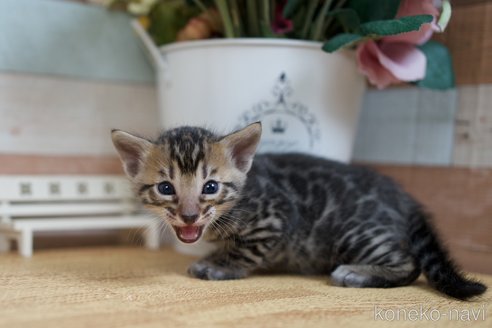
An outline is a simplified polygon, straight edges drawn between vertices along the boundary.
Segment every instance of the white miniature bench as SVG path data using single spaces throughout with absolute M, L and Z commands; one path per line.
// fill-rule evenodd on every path
M 160 244 L 159 222 L 155 219 L 144 215 L 140 213 L 133 194 L 127 180 L 121 176 L 0 176 L 0 252 L 6 252 L 10 250 L 10 240 L 17 240 L 18 249 L 20 254 L 26 257 L 32 256 L 33 248 L 33 233 L 40 231 L 60 231 L 75 230 L 142 228 L 146 248 L 157 249 Z

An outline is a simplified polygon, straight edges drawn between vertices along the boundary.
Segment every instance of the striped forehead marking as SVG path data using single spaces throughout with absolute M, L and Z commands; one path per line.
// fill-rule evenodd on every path
M 201 161 L 205 158 L 205 154 L 208 143 L 215 141 L 217 138 L 210 132 L 204 129 L 192 127 L 183 127 L 171 130 L 165 133 L 159 138 L 159 142 L 168 144 L 169 146 L 171 160 L 176 163 L 182 174 L 195 174 Z

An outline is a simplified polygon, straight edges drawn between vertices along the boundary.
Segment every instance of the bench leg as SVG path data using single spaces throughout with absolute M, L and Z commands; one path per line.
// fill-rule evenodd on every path
M 10 251 L 10 239 L 4 234 L 0 233 L 0 253 L 4 253 Z
M 21 231 L 19 236 L 17 240 L 18 242 L 18 249 L 20 254 L 25 257 L 31 257 L 33 252 L 33 235 L 31 230 L 26 230 Z
M 143 235 L 145 243 L 145 247 L 152 250 L 156 250 L 159 249 L 160 245 L 160 228 L 158 223 L 151 223 L 145 230 Z

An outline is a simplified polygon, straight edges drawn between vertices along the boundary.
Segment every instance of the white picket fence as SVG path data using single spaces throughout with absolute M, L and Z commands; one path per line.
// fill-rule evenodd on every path
M 129 184 L 125 178 L 120 176 L 0 176 L 0 252 L 10 251 L 10 241 L 13 239 L 17 241 L 19 253 L 26 257 L 32 256 L 33 248 L 33 233 L 40 231 L 54 231 L 138 228 L 142 230 L 146 248 L 157 249 L 159 245 L 159 223 L 154 219 L 140 213 Z

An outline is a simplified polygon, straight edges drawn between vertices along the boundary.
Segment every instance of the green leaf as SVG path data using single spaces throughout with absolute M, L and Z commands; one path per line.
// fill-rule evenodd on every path
M 418 81 L 416 84 L 421 87 L 442 90 L 452 88 L 455 86 L 455 78 L 453 69 L 451 56 L 447 48 L 439 42 L 434 41 L 430 41 L 419 47 L 422 52 L 426 55 L 427 59 L 426 75 L 423 80 Z
M 341 48 L 349 46 L 363 39 L 364 37 L 357 34 L 343 33 L 337 35 L 326 42 L 323 45 L 322 49 L 327 52 L 331 53 Z
M 403 17 L 397 19 L 376 21 L 369 22 L 365 23 L 360 26 L 362 34 L 366 35 L 375 36 L 383 36 L 394 35 L 419 30 L 423 24 L 432 22 L 434 16 L 430 15 L 417 15 L 413 16 L 409 16 Z
M 246 4 L 246 20 L 247 22 L 246 27 L 248 34 L 247 36 L 252 37 L 256 37 L 260 36 L 260 26 L 258 16 L 259 16 L 259 12 L 256 0 L 251 0 L 253 1 L 247 1 Z
M 397 12 L 400 5 L 401 0 L 350 0 L 347 5 L 347 7 L 352 9 L 357 12 L 358 15 L 363 23 L 371 21 L 386 20 L 395 18 Z M 415 1 L 421 1 L 419 0 L 412 0 Z
M 215 0 L 215 4 L 218 11 L 221 17 L 224 28 L 224 34 L 226 38 L 231 38 L 238 37 L 238 35 L 236 35 L 231 16 L 231 12 L 230 12 L 227 0 Z
M 160 2 L 153 8 L 149 14 L 149 16 L 151 23 L 148 30 L 154 41 L 158 45 L 162 45 L 175 42 L 178 31 L 182 29 L 187 23 L 190 18 L 195 16 L 201 11 L 195 7 L 190 7 L 183 3 L 175 1 L 169 1 L 164 3 Z
M 273 31 L 272 32 L 271 26 L 267 24 L 263 21 L 260 21 L 260 25 L 261 37 L 268 38 L 275 38 L 277 37 Z
M 359 16 L 358 16 L 357 12 L 352 9 L 348 8 L 341 9 L 333 10 L 326 15 L 335 17 L 343 28 L 346 33 L 355 33 L 359 32 L 360 22 Z
M 304 0 L 288 0 L 284 8 L 283 12 L 283 16 L 287 19 L 291 19 L 296 13 L 299 9 L 304 3 Z M 253 0 L 246 0 L 249 1 L 255 1 Z M 263 0 L 266 1 L 268 0 Z

